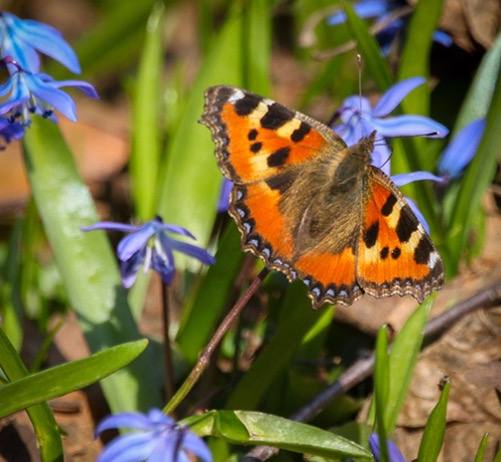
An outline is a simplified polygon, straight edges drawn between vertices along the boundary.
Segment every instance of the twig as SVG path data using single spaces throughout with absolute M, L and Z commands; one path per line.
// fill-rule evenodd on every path
M 172 349 L 170 339 L 169 330 L 170 332 L 169 295 L 168 285 L 162 282 L 161 283 L 162 314 L 163 320 L 164 348 L 164 362 L 165 384 L 165 398 L 168 402 L 174 394 L 175 385 Z
M 252 296 L 260 286 L 262 282 L 269 272 L 268 268 L 264 268 L 258 275 L 228 313 L 219 326 L 211 339 L 201 354 L 192 370 L 179 389 L 166 405 L 163 410 L 167 414 L 172 413 L 191 390 L 207 367 L 211 358 L 212 354 L 228 330 L 232 325 L 240 313 Z
M 501 301 L 501 281 L 498 281 L 465 300 L 458 303 L 445 312 L 430 320 L 425 326 L 423 345 L 428 345 L 436 340 L 446 331 L 464 316 L 482 308 L 489 308 L 497 306 Z M 341 375 L 337 380 L 327 387 L 312 400 L 293 414 L 290 419 L 303 422 L 312 420 L 318 414 L 335 398 L 361 382 L 372 374 L 375 361 L 373 353 L 369 358 L 358 360 Z M 266 446 L 256 446 L 245 455 L 244 459 L 264 461 L 277 453 L 279 449 Z

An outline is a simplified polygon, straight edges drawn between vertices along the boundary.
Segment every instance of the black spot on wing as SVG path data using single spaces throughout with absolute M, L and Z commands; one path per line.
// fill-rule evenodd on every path
M 290 152 L 290 148 L 288 147 L 284 147 L 277 150 L 273 153 L 267 158 L 267 165 L 270 167 L 277 167 L 281 166 L 286 162 Z
M 294 112 L 277 103 L 272 103 L 268 108 L 268 110 L 265 115 L 261 118 L 260 122 L 262 127 L 268 129 L 278 129 L 287 122 L 294 118 Z
M 414 254 L 414 259 L 416 263 L 421 264 L 425 264 L 428 262 L 430 255 L 434 250 L 432 245 L 429 240 L 426 236 L 422 236 L 418 244 L 415 249 Z
M 250 94 L 246 94 L 243 98 L 238 99 L 235 103 L 235 109 L 236 113 L 240 116 L 245 116 L 251 114 L 258 105 L 262 100 L 262 98 L 256 95 Z
M 412 234 L 417 228 L 418 224 L 416 220 L 413 217 L 412 211 L 408 205 L 405 205 L 401 210 L 396 229 L 397 235 L 401 243 L 402 242 L 407 242 Z
M 250 150 L 254 153 L 255 153 L 259 152 L 262 147 L 262 143 L 260 142 L 255 142 L 250 146 Z
M 380 222 L 376 221 L 365 231 L 363 238 L 366 245 L 369 248 L 373 247 L 376 243 L 379 231 L 379 223 Z
M 310 125 L 302 121 L 299 127 L 292 132 L 291 136 L 291 140 L 294 142 L 298 142 L 302 140 L 308 134 L 311 129 Z
M 394 205 L 397 203 L 397 199 L 395 195 L 391 194 L 390 194 L 381 209 L 381 213 L 385 216 L 389 216 L 392 213 Z
M 383 259 L 383 260 L 387 258 L 389 254 L 389 250 L 388 246 L 386 246 L 381 249 L 380 254 L 381 259 Z
M 395 247 L 392 251 L 391 253 L 391 257 L 394 259 L 398 259 L 400 257 L 401 253 L 401 249 L 399 247 Z
M 255 140 L 258 134 L 257 130 L 255 129 L 251 129 L 248 133 L 248 138 L 250 141 Z

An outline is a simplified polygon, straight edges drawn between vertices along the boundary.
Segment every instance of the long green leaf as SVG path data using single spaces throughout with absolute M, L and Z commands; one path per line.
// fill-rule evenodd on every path
M 367 25 L 357 15 L 350 4 L 345 1 L 342 4 L 347 17 L 347 23 L 354 39 L 357 43 L 358 49 L 362 56 L 370 74 L 378 86 L 380 90 L 385 90 L 392 84 L 392 79 L 388 65 L 382 55 L 380 48 L 375 39 L 369 32 Z
M 485 458 L 485 453 L 487 448 L 488 440 L 488 433 L 485 433 L 482 438 L 481 440 L 475 456 L 474 462 L 484 462 Z
M 230 225 L 221 239 L 216 256 L 216 263 L 209 268 L 193 299 L 185 309 L 185 317 L 178 333 L 176 341 L 186 359 L 190 362 L 195 362 L 201 350 L 208 341 L 219 319 L 222 315 L 233 289 L 234 282 L 244 256 L 240 244 L 240 235 L 235 226 Z
M 128 364 L 139 356 L 146 348 L 148 341 L 144 339 L 109 348 L 83 359 L 70 362 L 47 369 L 37 373 L 31 374 L 0 387 L 0 418 L 26 408 L 49 400 L 84 387 L 104 378 Z
M 203 415 L 185 419 L 183 423 L 190 426 L 192 430 L 203 436 L 215 436 L 223 438 L 233 443 L 257 445 L 263 444 L 299 453 L 318 455 L 332 458 L 339 456 L 359 457 L 365 459 L 372 459 L 371 454 L 363 447 L 342 437 L 328 431 L 273 415 L 250 411 L 210 411 Z
M 381 458 L 381 462 L 389 462 L 387 439 L 387 432 L 385 420 L 385 415 L 389 392 L 389 370 L 388 347 L 388 327 L 385 325 L 379 329 L 376 343 L 374 377 L 375 411 L 378 436 L 380 444 Z
M 424 329 L 432 304 L 432 299 L 428 298 L 409 318 L 392 343 L 389 359 L 389 386 L 388 399 L 385 410 L 385 425 L 388 432 L 392 432 L 396 424 L 397 418 L 406 396 L 423 339 Z
M 469 123 L 475 120 L 486 116 L 495 88 L 497 76 L 499 72 L 501 64 L 501 35 L 500 33 L 492 46 L 487 52 L 483 58 L 472 83 L 464 100 L 454 128 L 454 133 L 456 133 Z
M 290 363 L 295 353 L 301 344 L 304 336 L 318 319 L 319 313 L 311 309 L 311 304 L 305 293 L 305 285 L 300 282 L 291 285 L 283 302 L 282 309 L 287 308 L 287 316 L 279 322 L 278 328 L 270 341 L 262 350 L 250 368 L 242 378 L 235 388 L 225 407 L 233 409 L 253 409 L 257 406 L 272 383 L 285 369 Z
M 29 407 L 27 410 L 28 415 L 33 425 L 40 450 L 40 455 L 43 462 L 63 462 L 63 451 L 62 444 L 58 428 L 53 416 L 47 404 L 43 403 Z M 0 368 L 10 381 L 14 381 L 19 380 L 28 375 L 28 371 L 17 352 L 8 339 L 2 329 L 0 329 Z
M 160 92 L 160 75 L 162 70 L 163 56 L 162 42 L 163 32 L 163 19 L 164 7 L 162 3 L 157 2 L 147 23 L 145 41 L 140 62 L 137 80 L 134 93 L 133 118 L 133 142 L 130 163 L 130 173 L 133 187 L 132 194 L 135 204 L 137 216 L 144 221 L 150 219 L 154 212 L 155 208 L 157 177 L 159 168 L 160 146 L 160 114 L 161 102 L 159 98 Z
M 429 75 L 429 57 L 434 33 L 441 15 L 443 4 L 443 0 L 419 0 L 412 15 L 407 31 L 405 44 L 402 53 L 399 70 L 399 79 L 403 80 L 410 77 L 419 76 L 427 78 Z M 429 114 L 430 92 L 428 85 L 421 85 L 408 96 L 402 104 L 405 112 L 409 113 L 426 115 Z
M 443 442 L 445 430 L 447 405 L 450 388 L 450 384 L 447 380 L 443 386 L 438 403 L 436 405 L 433 409 L 427 421 L 419 449 L 417 462 L 435 462 L 438 458 Z
M 222 177 L 217 167 L 214 155 L 214 146 L 207 128 L 197 123 L 202 113 L 205 89 L 211 85 L 224 83 L 240 85 L 242 80 L 241 62 L 242 54 L 239 46 L 242 30 L 242 19 L 240 14 L 232 14 L 224 26 L 190 91 L 190 95 L 186 102 L 184 112 L 168 150 L 168 156 L 158 210 L 165 220 L 185 227 L 191 231 L 202 245 L 207 245 L 216 213 L 216 204 L 219 193 Z M 176 262 L 179 268 L 187 265 L 188 260 L 179 258 Z
M 451 254 L 451 267 L 447 269 L 450 274 L 454 274 L 457 270 L 459 260 L 463 254 L 467 241 L 475 211 L 481 206 L 481 200 L 495 173 L 496 159 L 501 146 L 501 99 L 501 72 L 497 77 L 495 89 L 486 119 L 487 123 L 482 140 L 475 156 L 468 168 L 462 182 L 452 214 L 447 243 Z
M 50 121 L 35 117 L 24 139 L 24 151 L 26 167 L 34 198 L 72 305 L 77 313 L 81 327 L 92 351 L 97 351 L 110 346 L 139 338 L 139 333 L 132 317 L 120 279 L 114 256 L 104 233 L 100 232 L 83 233 L 79 228 L 96 222 L 98 218 L 89 192 L 76 170 L 72 156 L 57 126 Z M 161 401 L 156 383 L 154 371 L 151 367 L 152 359 L 149 354 L 145 354 L 131 365 L 102 381 L 101 385 L 112 410 L 118 411 L 158 406 Z

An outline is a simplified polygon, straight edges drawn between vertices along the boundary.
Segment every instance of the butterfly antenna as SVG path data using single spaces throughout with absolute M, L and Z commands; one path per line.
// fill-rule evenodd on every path
M 393 153 L 391 150 L 390 153 L 388 157 L 385 161 L 379 168 L 382 169 L 391 159 Z

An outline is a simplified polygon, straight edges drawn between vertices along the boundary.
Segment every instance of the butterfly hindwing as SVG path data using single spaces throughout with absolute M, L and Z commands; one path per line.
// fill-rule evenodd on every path
M 303 114 L 290 110 L 281 104 L 240 89 L 224 86 L 216 86 L 208 89 L 205 96 L 205 109 L 201 121 L 211 129 L 216 145 L 216 155 L 219 165 L 225 176 L 235 183 L 245 184 L 266 179 L 280 173 L 286 167 L 303 163 L 316 156 L 325 147 L 341 149 L 345 147 L 344 142 L 331 130 Z
M 358 248 L 357 271 L 357 280 L 365 292 L 377 297 L 392 295 L 411 295 L 420 302 L 433 290 L 441 287 L 443 283 L 443 263 L 431 240 L 398 189 L 385 174 L 378 169 L 371 167 L 368 176 L 368 187 L 362 231 Z

